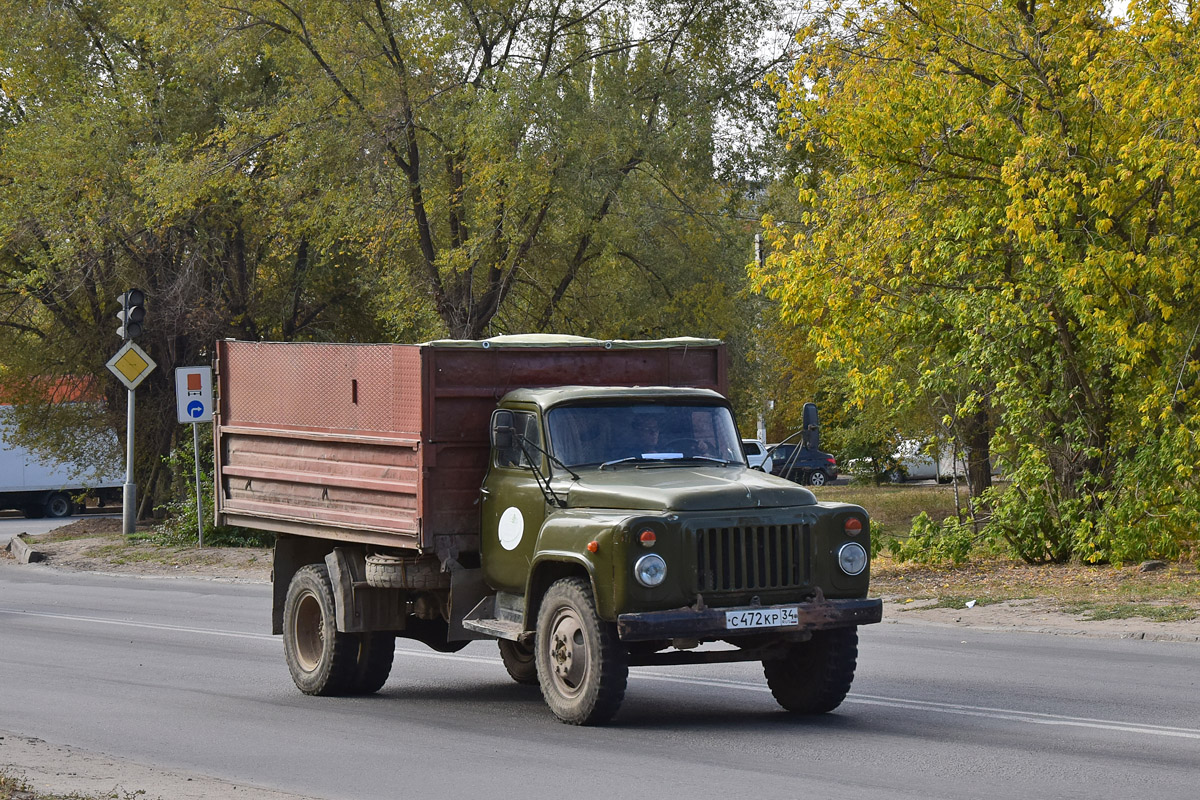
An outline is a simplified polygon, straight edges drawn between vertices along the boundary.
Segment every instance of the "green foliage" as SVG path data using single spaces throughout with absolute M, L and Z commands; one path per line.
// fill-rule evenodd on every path
M 752 214 L 737 166 L 751 162 L 752 141 L 731 132 L 753 127 L 765 104 L 755 81 L 767 67 L 755 40 L 782 23 L 773 0 L 583 4 L 569 0 L 502 0 L 469 7 L 457 2 L 378 3 L 361 0 L 253 0 L 233 6 L 201 0 L 92 0 L 34 5 L 0 0 L 0 353 L 6 384 L 73 376 L 91 378 L 105 400 L 89 425 L 122 432 L 125 392 L 103 367 L 116 348 L 116 296 L 131 285 L 147 291 L 147 332 L 138 342 L 159 365 L 137 392 L 137 483 L 153 506 L 163 503 L 173 479 L 163 459 L 174 438 L 173 370 L 211 360 L 211 343 L 220 338 L 355 341 L 401 340 L 548 330 L 613 337 L 695 334 L 728 338 L 737 385 L 749 385 L 746 354 L 754 320 L 741 289 Z M 22 424 L 22 435 L 49 449 L 66 421 L 51 429 Z
M 796 326 L 818 366 L 838 376 L 848 407 L 882 420 L 930 413 L 977 453 L 1002 460 L 1008 481 L 985 492 L 979 480 L 970 507 L 986 541 L 1005 543 L 1025 561 L 1116 560 L 1175 554 L 1194 539 L 1200 488 L 1194 472 L 1197 456 L 1200 298 L 1200 130 L 1188 122 L 1200 115 L 1200 11 L 1159 0 L 1131 4 L 1128 21 L 1113 22 L 1098 1 L 1078 0 L 1033 6 L 936 0 L 902 4 L 867 0 L 824 6 L 800 34 L 804 54 L 789 75 L 774 81 L 791 147 L 832 154 L 816 179 L 798 184 L 800 219 L 787 226 L 764 220 L 773 251 L 766 268 L 752 272 L 756 287 L 779 303 L 783 319 Z M 942 535 L 921 530 L 915 540 L 952 554 L 960 551 Z
M 707 291 L 688 298 L 680 286 L 722 286 L 744 261 L 744 250 L 731 259 L 733 235 L 748 233 L 726 221 L 743 189 L 721 169 L 744 158 L 744 144 L 722 137 L 721 119 L 744 124 L 758 95 L 753 83 L 766 67 L 756 48 L 759 34 L 780 24 L 771 0 L 705 0 L 697 4 L 618 1 L 595 6 L 567 0 L 506 0 L 468 7 L 452 2 L 382 4 L 360 0 L 310 0 L 294 3 L 254 0 L 233 7 L 216 7 L 192 36 L 200 56 L 213 49 L 241 55 L 256 53 L 270 66 L 272 92 L 252 113 L 231 116 L 198 153 L 233 175 L 261 169 L 287 204 L 288 230 L 304 230 L 315 246 L 372 264 L 388 279 L 411 285 L 448 335 L 473 339 L 491 332 L 559 330 L 600 336 L 655 333 L 700 317 Z M 218 59 L 208 58 L 219 73 L 228 71 Z
M 167 494 L 170 499 L 156 510 L 166 516 L 155 529 L 152 539 L 156 544 L 177 546 L 196 545 L 200 533 L 197 512 L 195 451 L 192 436 L 183 436 L 164 461 L 174 479 L 171 489 Z M 200 456 L 199 477 L 205 547 L 268 547 L 274 544 L 274 534 L 233 526 L 215 526 L 214 521 L 214 505 L 213 454 L 211 424 L 203 423 L 199 425 Z
M 898 561 L 913 561 L 925 564 L 950 563 L 956 565 L 963 563 L 968 558 L 979 539 L 972 527 L 953 518 L 948 518 L 939 523 L 933 521 L 924 511 L 913 520 L 909 536 L 902 538 L 890 538 L 886 544 L 886 549 Z

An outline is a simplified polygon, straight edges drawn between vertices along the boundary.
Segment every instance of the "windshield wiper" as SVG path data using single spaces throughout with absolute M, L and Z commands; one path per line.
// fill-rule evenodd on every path
M 599 469 L 603 470 L 605 467 L 612 466 L 624 463 L 657 463 L 664 459 L 651 459 L 640 456 L 631 456 L 608 461 L 600 464 Z
M 624 463 L 633 463 L 663 465 L 685 462 L 702 461 L 722 466 L 726 466 L 737 463 L 712 457 L 699 455 L 690 456 L 673 456 L 669 458 L 648 458 L 644 456 L 631 456 L 604 462 L 598 466 L 602 471 L 605 467 L 618 465 Z

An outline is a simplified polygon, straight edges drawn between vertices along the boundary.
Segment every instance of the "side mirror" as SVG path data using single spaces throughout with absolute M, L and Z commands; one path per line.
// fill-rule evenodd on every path
M 802 419 L 802 425 L 803 429 L 802 440 L 804 447 L 813 450 L 820 450 L 819 435 L 819 425 L 817 408 L 816 404 L 811 402 L 804 405 Z
M 503 410 L 498 410 L 493 414 L 491 430 L 491 446 L 498 450 L 506 450 L 515 447 L 515 437 L 514 418 L 511 411 Z

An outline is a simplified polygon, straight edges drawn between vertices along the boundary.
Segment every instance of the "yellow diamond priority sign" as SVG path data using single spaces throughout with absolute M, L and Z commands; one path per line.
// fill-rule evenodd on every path
M 139 347 L 132 341 L 128 341 L 107 363 L 108 368 L 129 390 L 133 390 L 156 368 L 156 363 Z

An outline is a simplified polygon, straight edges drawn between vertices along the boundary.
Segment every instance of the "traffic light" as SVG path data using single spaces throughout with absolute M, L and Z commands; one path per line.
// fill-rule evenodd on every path
M 142 290 L 134 288 L 123 293 L 119 298 L 122 309 L 118 312 L 117 317 L 121 324 L 117 330 L 117 334 L 125 341 L 139 336 L 143 331 L 143 322 L 145 315 L 144 303 L 145 295 Z

